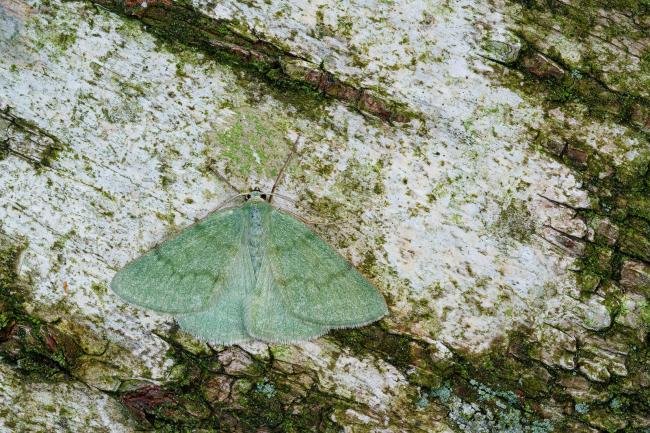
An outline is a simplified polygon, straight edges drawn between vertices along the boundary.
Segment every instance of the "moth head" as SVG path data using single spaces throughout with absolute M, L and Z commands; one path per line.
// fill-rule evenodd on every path
M 256 187 L 252 191 L 245 195 L 246 202 L 247 201 L 268 201 L 270 196 L 266 193 L 263 193 L 260 189 Z

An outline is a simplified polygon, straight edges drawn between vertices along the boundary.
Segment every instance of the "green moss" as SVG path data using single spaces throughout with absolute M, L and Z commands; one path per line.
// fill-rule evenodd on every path
M 175 222 L 175 215 L 172 211 L 166 214 L 160 212 L 156 212 L 155 214 L 158 219 L 165 222 L 171 226 L 173 226 Z
M 108 289 L 106 285 L 101 283 L 99 283 L 95 282 L 91 284 L 91 289 L 93 292 L 99 296 L 102 296 L 108 293 Z
M 516 33 L 525 43 L 518 61 L 509 66 L 519 72 L 514 74 L 508 71 L 498 76 L 499 80 L 509 88 L 534 100 L 536 105 L 543 104 L 548 110 L 561 106 L 571 111 L 576 102 L 586 109 L 586 114 L 596 120 L 611 120 L 627 125 L 639 131 L 641 126 L 632 121 L 632 114 L 638 104 L 646 104 L 637 96 L 630 93 L 635 91 L 635 86 L 626 84 L 627 92 L 613 91 L 602 84 L 600 67 L 603 63 L 602 59 L 594 60 L 593 64 L 598 69 L 598 73 L 594 73 L 589 66 L 589 57 L 584 55 L 579 67 L 571 66 L 554 47 L 549 48 L 539 41 L 544 39 L 538 26 L 539 13 L 533 12 L 519 16 L 520 27 Z M 535 55 L 540 52 L 561 66 L 565 71 L 561 78 L 540 78 L 528 71 L 522 59 Z M 610 71 L 608 77 L 617 74 Z M 628 72 L 622 74 L 626 80 Z
M 0 330 L 4 329 L 11 323 L 11 319 L 9 314 L 8 313 L 0 312 Z
M 646 327 L 650 328 L 650 302 L 644 302 L 641 306 L 641 308 L 640 317 L 642 321 L 646 326 Z
M 624 253 L 646 261 L 650 261 L 650 234 L 641 232 L 631 228 L 627 228 L 622 231 L 619 241 L 620 250 Z
M 599 98 L 603 96 L 603 90 L 610 95 L 604 98 L 619 99 L 621 111 L 626 111 L 626 94 L 638 97 L 641 89 L 646 88 L 649 80 L 642 61 L 640 65 L 641 73 L 630 73 L 628 59 L 625 55 L 621 56 L 618 49 L 599 43 L 615 39 L 632 45 L 645 37 L 642 22 L 634 18 L 638 10 L 638 17 L 647 14 L 647 6 L 638 1 L 634 6 L 622 6 L 617 2 L 605 2 L 598 0 L 582 0 L 570 3 L 557 1 L 529 0 L 517 0 L 522 7 L 512 9 L 516 21 L 524 38 L 530 44 L 546 48 L 546 41 L 560 39 L 559 45 L 578 45 L 578 50 L 570 50 L 570 54 L 564 54 L 553 47 L 547 49 L 545 54 L 557 61 L 563 63 L 566 69 L 572 71 L 572 75 L 586 77 L 597 91 L 589 92 L 584 89 L 579 91 L 580 98 Z M 615 20 L 603 18 L 609 15 L 630 17 L 630 19 Z M 610 91 L 600 84 L 605 83 L 617 91 Z M 579 58 L 572 54 L 577 51 L 581 52 Z
M 151 400 L 151 405 L 142 405 L 144 413 L 140 420 L 143 426 L 150 425 L 158 431 L 193 431 L 213 428 L 220 432 L 243 431 L 256 431 L 266 429 L 276 432 L 299 433 L 309 431 L 337 432 L 342 428 L 330 420 L 330 415 L 337 405 L 349 406 L 350 402 L 344 402 L 309 385 L 303 385 L 296 381 L 296 374 L 287 374 L 274 367 L 273 360 L 251 356 L 251 365 L 245 371 L 229 377 L 224 367 L 218 362 L 216 353 L 191 354 L 172 339 L 168 339 L 170 349 L 168 355 L 173 358 L 183 373 L 178 375 L 162 389 L 155 391 L 154 395 L 168 397 Z M 212 401 L 206 400 L 207 391 L 215 375 L 229 378 L 229 396 L 226 400 Z M 128 396 L 133 394 L 134 390 L 129 390 L 119 398 L 128 402 Z M 197 408 L 202 408 L 200 417 L 196 416 Z
M 503 208 L 497 220 L 491 229 L 500 235 L 504 235 L 521 243 L 528 243 L 532 235 L 535 231 L 534 223 L 532 221 L 531 214 L 525 202 L 517 201 L 512 200 L 507 207 Z
M 629 214 L 642 218 L 650 222 L 650 195 L 643 195 L 639 194 L 629 198 L 626 202 Z
M 57 250 L 62 250 L 67 242 L 72 237 L 76 234 L 75 230 L 71 230 L 66 234 L 64 235 L 59 237 L 52 245 L 52 249 Z
M 170 185 L 174 183 L 174 178 L 168 175 L 162 175 L 160 178 L 162 188 L 166 190 L 167 189 L 168 189 Z
M 377 263 L 377 259 L 372 251 L 366 251 L 363 260 L 356 266 L 360 271 L 366 275 L 375 275 L 375 267 Z
M 577 283 L 583 293 L 590 293 L 596 290 L 599 284 L 613 278 L 616 270 L 619 266 L 621 261 L 621 256 L 618 252 L 613 251 L 609 248 L 595 244 L 587 243 L 585 248 L 584 255 L 576 260 L 579 270 L 576 277 Z
M 23 251 L 27 248 L 27 243 L 22 243 L 10 242 L 0 231 L 0 337 L 12 328 L 21 315 L 20 307 L 25 297 L 24 293 L 16 272 L 17 264 Z M 2 357 L 2 347 L 0 344 L 0 360 Z
M 43 168 L 51 167 L 53 162 L 58 159 L 67 146 L 59 141 L 56 137 L 41 128 L 33 122 L 14 116 L 8 108 L 4 112 L 0 112 L 0 127 L 11 130 L 14 129 L 24 133 L 32 142 L 46 144 L 38 156 L 27 158 L 25 159 L 41 173 Z M 8 142 L 4 142 L 0 144 L 0 160 L 8 155 L 10 147 Z
M 302 77 L 290 77 L 283 69 L 283 61 L 296 59 L 282 39 L 260 40 L 246 24 L 233 21 L 212 19 L 195 10 L 193 5 L 189 4 L 176 3 L 162 7 L 151 5 L 145 8 L 138 5 L 127 6 L 121 2 L 109 0 L 99 2 L 104 6 L 118 13 L 137 18 L 146 25 L 146 30 L 156 35 L 168 50 L 182 50 L 188 47 L 207 54 L 216 61 L 236 67 L 241 79 L 250 87 L 250 83 L 261 79 L 271 86 L 270 92 L 275 97 L 294 106 L 315 119 L 322 117 L 317 114 L 323 101 L 328 98 L 319 88 Z M 403 121 L 418 116 L 402 104 L 397 104 L 382 96 L 379 101 L 387 110 L 386 120 Z M 343 94 L 335 97 L 356 108 L 357 98 Z M 184 77 L 183 64 L 177 65 L 177 74 Z M 313 64 L 313 69 L 319 71 L 321 66 Z
M 383 193 L 383 163 L 374 163 L 362 162 L 355 159 L 351 159 L 344 170 L 337 176 L 334 188 L 336 194 L 347 198 L 347 205 L 344 209 L 338 202 L 331 198 L 317 197 L 307 190 L 308 200 L 319 217 L 326 218 L 330 223 L 338 219 L 358 219 L 366 209 L 368 200 L 372 200 L 374 195 Z
M 48 324 L 39 318 L 26 312 L 24 306 L 29 296 L 29 283 L 17 276 L 16 267 L 22 252 L 27 246 L 23 243 L 11 242 L 0 233 L 0 361 L 16 369 L 26 379 L 38 381 L 55 382 L 71 380 L 83 351 L 72 334 L 59 330 L 56 325 Z M 62 303 L 52 308 L 57 312 L 66 313 Z M 102 340 L 97 336 L 86 335 L 80 338 Z M 84 332 L 91 332 L 84 327 Z
M 68 50 L 76 41 L 77 37 L 76 33 L 60 33 L 54 37 L 54 42 L 58 48 L 64 51 Z
M 342 218 L 342 204 L 339 202 L 328 196 L 319 197 L 309 190 L 304 190 L 307 197 L 307 201 L 313 213 L 321 218 L 326 218 L 328 222 L 333 223 Z
M 334 165 L 330 163 L 325 162 L 321 160 L 317 160 L 317 164 L 316 171 L 321 177 L 325 178 L 329 176 L 333 173 L 334 169 Z
M 50 145 L 45 148 L 45 150 L 41 153 L 39 162 L 40 166 L 45 167 L 51 167 L 53 162 L 57 160 L 62 152 L 62 148 L 57 145 Z
M 347 348 L 354 354 L 363 357 L 364 354 L 371 353 L 380 358 L 385 360 L 396 367 L 405 371 L 411 366 L 415 364 L 414 358 L 411 352 L 412 348 L 412 339 L 407 336 L 388 333 L 380 324 L 374 324 L 360 328 L 335 330 L 329 334 L 334 341 Z
M 461 431 L 472 430 L 472 426 L 480 425 L 486 431 L 552 432 L 557 425 L 535 410 L 537 402 L 547 398 L 550 390 L 548 377 L 544 376 L 541 368 L 532 363 L 519 360 L 526 351 L 526 347 L 518 347 L 526 340 L 523 334 L 516 332 L 511 335 L 509 346 L 498 341 L 489 352 L 479 355 L 455 353 L 454 361 L 445 373 L 444 385 L 437 387 L 423 390 L 423 394 L 430 399 L 435 400 L 450 411 L 449 417 Z M 517 353 L 516 357 L 511 356 L 513 352 Z
M 242 106 L 235 120 L 228 128 L 218 131 L 214 131 L 207 134 L 208 146 L 205 151 L 208 158 L 218 158 L 226 162 L 226 175 L 247 179 L 252 176 L 259 176 L 269 178 L 276 177 L 280 168 L 290 153 L 291 145 L 285 138 L 290 124 L 288 119 L 281 117 L 270 120 L 259 116 L 252 110 Z

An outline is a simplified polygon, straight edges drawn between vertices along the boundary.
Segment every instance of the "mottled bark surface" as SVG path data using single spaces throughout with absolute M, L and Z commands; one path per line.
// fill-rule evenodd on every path
M 333 2 L 80 1 L 76 2 L 0 0 L 0 431 L 437 432 L 650 432 L 650 382 L 648 336 L 650 324 L 650 94 L 650 13 L 645 2 L 584 0 L 485 2 Z M 300 151 L 279 191 L 296 199 L 283 205 L 310 220 L 331 222 L 315 226 L 318 233 L 374 282 L 388 301 L 391 314 L 373 326 L 337 331 L 312 342 L 295 345 L 250 344 L 227 347 L 205 344 L 180 331 L 171 318 L 124 303 L 107 288 L 114 272 L 130 260 L 200 218 L 233 193 L 214 170 L 240 188 L 269 188 L 297 135 Z

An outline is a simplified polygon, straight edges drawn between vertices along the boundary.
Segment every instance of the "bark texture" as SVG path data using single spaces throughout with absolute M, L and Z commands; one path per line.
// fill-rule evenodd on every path
M 198 0 L 119 1 L 0 0 L 0 265 L 0 431 L 399 432 L 650 432 L 650 383 L 648 337 L 650 325 L 650 62 L 649 11 L 646 2 L 582 0 L 364 2 L 312 1 L 215 2 Z M 127 262 L 205 215 L 233 193 L 216 172 L 240 189 L 270 187 L 297 136 L 300 150 L 279 191 L 296 200 L 282 205 L 309 220 L 326 221 L 316 231 L 377 285 L 388 301 L 390 314 L 377 324 L 336 333 L 299 345 L 248 344 L 223 348 L 190 338 L 168 317 L 124 303 L 107 288 L 114 273 Z

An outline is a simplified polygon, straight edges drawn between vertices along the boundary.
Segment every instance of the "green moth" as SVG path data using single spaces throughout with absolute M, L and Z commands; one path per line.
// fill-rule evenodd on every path
M 219 344 L 232 344 L 252 340 L 286 343 L 313 339 L 335 328 L 358 327 L 375 321 L 387 314 L 386 304 L 379 291 L 342 257 L 322 240 L 306 225 L 289 214 L 272 206 L 269 195 L 254 191 L 245 195 L 245 201 L 240 205 L 217 211 L 130 263 L 116 274 L 111 283 L 112 290 L 129 302 L 154 310 L 173 314 L 181 328 L 197 337 Z

